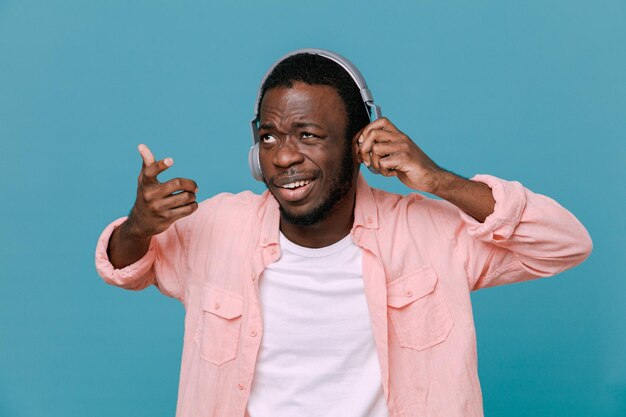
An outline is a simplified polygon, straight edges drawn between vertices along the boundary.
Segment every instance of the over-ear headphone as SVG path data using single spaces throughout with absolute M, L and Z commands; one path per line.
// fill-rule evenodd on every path
M 306 48 L 293 51 L 283 56 L 271 66 L 262 79 L 257 95 L 254 108 L 254 117 L 251 122 L 253 145 L 249 150 L 248 159 L 251 172 L 253 177 L 259 181 L 263 181 L 263 176 L 260 163 L 259 154 L 259 143 L 260 141 L 258 133 L 259 109 L 263 85 L 276 66 L 289 57 L 303 53 L 319 55 L 335 62 L 345 69 L 359 88 L 367 113 L 372 121 L 381 117 L 382 115 L 380 107 L 374 103 L 373 97 L 361 73 L 354 64 L 344 57 L 336 53 L 327 50 Z

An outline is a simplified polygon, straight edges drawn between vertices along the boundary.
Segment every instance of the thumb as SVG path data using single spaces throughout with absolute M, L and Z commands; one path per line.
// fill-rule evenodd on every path
M 138 146 L 138 150 L 142 158 L 143 163 L 145 166 L 149 166 L 153 164 L 155 161 L 155 159 L 150 149 L 144 144 L 139 144 Z

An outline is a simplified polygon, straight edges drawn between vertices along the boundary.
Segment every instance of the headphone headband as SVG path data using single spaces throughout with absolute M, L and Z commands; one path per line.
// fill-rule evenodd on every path
M 318 55 L 328 59 L 340 65 L 351 77 L 359 89 L 366 110 L 371 120 L 379 119 L 382 115 L 379 105 L 375 104 L 372 94 L 368 88 L 364 78 L 356 66 L 346 58 L 336 53 L 322 49 L 306 48 L 293 51 L 283 56 L 271 66 L 264 76 L 259 87 L 254 107 L 254 117 L 251 121 L 251 126 L 253 145 L 249 150 L 248 159 L 251 172 L 254 178 L 263 182 L 263 175 L 261 169 L 259 157 L 259 137 L 258 132 L 259 110 L 260 102 L 263 91 L 263 87 L 267 79 L 278 65 L 286 59 L 292 56 L 300 54 L 307 54 Z
M 300 54 L 310 54 L 322 56 L 340 65 L 351 77 L 359 89 L 363 101 L 367 112 L 371 116 L 374 112 L 374 119 L 380 118 L 382 114 L 379 106 L 375 105 L 372 93 L 370 91 L 362 74 L 354 64 L 346 58 L 336 53 L 327 50 L 312 48 L 305 48 L 292 51 L 284 55 L 271 66 L 265 74 L 261 81 L 257 94 L 254 106 L 254 117 L 251 122 L 252 126 L 253 145 L 258 143 L 258 128 L 257 124 L 259 116 L 259 107 L 264 84 L 275 68 L 284 60 L 292 56 Z

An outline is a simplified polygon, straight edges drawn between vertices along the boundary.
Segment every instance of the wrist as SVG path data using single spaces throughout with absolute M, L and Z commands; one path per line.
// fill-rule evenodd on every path
M 458 182 L 461 178 L 451 172 L 444 169 L 440 169 L 435 176 L 433 190 L 429 192 L 443 199 L 448 200 L 456 186 L 458 185 Z
M 120 225 L 120 233 L 122 237 L 126 240 L 130 240 L 138 242 L 142 242 L 150 239 L 152 237 L 150 235 L 145 233 L 137 224 L 134 220 L 131 212 L 131 214 L 125 222 Z

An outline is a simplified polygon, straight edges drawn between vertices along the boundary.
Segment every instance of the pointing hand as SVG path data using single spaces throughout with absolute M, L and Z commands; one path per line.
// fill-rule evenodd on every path
M 162 160 L 156 161 L 150 149 L 145 144 L 139 144 L 138 149 L 143 161 L 142 168 L 138 179 L 137 198 L 127 221 L 127 231 L 137 238 L 147 238 L 165 231 L 175 221 L 192 213 L 199 207 L 196 201 L 197 186 L 194 180 L 182 178 L 175 178 L 163 183 L 158 182 L 157 176 L 174 164 L 173 158 L 166 158 Z

